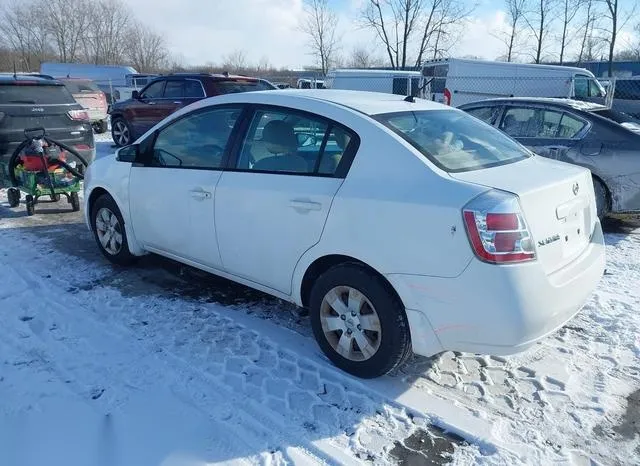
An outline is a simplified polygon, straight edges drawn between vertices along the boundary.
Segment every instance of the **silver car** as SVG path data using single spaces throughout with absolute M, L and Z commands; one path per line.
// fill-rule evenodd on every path
M 628 115 L 594 103 L 561 99 L 527 98 L 506 98 L 481 101 L 463 105 L 459 108 L 500 129 L 538 155 L 582 166 L 591 170 L 598 204 L 598 214 L 601 218 L 608 214 L 640 214 L 640 121 Z

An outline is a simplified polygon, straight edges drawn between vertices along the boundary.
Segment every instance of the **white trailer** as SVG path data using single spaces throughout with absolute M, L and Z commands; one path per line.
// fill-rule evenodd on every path
M 325 87 L 333 89 L 355 90 L 386 93 L 409 96 L 421 97 L 423 80 L 421 73 L 416 71 L 379 70 L 361 69 L 337 69 L 329 72 L 326 77 L 325 82 Z
M 451 58 L 426 62 L 422 69 L 422 74 L 426 80 L 426 97 L 432 100 L 454 106 L 485 99 L 504 97 L 547 97 L 568 98 L 605 103 L 606 91 L 591 72 L 581 68 L 551 65 L 528 64 Z

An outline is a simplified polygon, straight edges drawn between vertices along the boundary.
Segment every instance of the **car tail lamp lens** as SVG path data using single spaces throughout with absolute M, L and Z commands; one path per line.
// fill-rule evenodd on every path
M 463 217 L 470 243 L 474 252 L 478 258 L 486 262 L 504 264 L 530 261 L 536 258 L 533 241 L 517 197 L 512 194 L 496 190 L 492 190 L 472 200 L 463 210 Z
M 82 121 L 89 120 L 89 115 L 87 111 L 85 110 L 71 110 L 67 112 L 67 113 L 70 119 L 76 121 Z

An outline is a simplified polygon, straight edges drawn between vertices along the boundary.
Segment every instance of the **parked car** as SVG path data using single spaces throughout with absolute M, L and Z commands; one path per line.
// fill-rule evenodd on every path
M 297 80 L 297 89 L 325 89 L 325 85 L 324 80 L 314 79 L 302 78 Z
M 88 113 L 73 97 L 61 82 L 46 76 L 28 75 L 0 74 L 0 168 L 5 170 L 11 156 L 19 144 L 25 140 L 24 130 L 28 128 L 41 127 L 45 128 L 48 136 L 74 148 L 90 163 L 95 157 L 94 137 Z M 8 173 L 2 172 L 0 176 L 0 184 L 8 184 Z
M 382 70 L 359 69 L 338 69 L 328 72 L 325 83 L 327 88 L 334 89 L 355 90 L 386 93 L 406 96 L 411 95 L 415 97 L 419 97 L 423 96 L 423 78 L 419 71 Z
M 87 111 L 95 132 L 99 134 L 106 132 L 108 129 L 107 101 L 105 95 L 95 83 L 90 80 L 70 78 L 59 79 L 73 96 L 76 101 L 84 107 Z
M 112 135 L 115 144 L 120 147 L 130 144 L 159 122 L 177 110 L 192 103 L 205 98 L 230 93 L 278 89 L 267 81 L 255 78 L 225 74 L 203 74 L 174 74 L 160 77 L 153 80 L 139 93 L 134 91 L 131 99 L 113 104 L 110 108 Z
M 101 65 L 81 63 L 62 63 L 46 62 L 41 64 L 40 72 L 58 78 L 75 78 L 92 80 L 105 94 L 108 103 L 112 103 L 118 101 L 127 99 L 131 97 L 131 93 L 135 90 L 139 90 L 147 84 L 149 80 L 157 76 L 153 74 L 140 74 L 132 66 L 110 65 Z
M 628 78 L 616 78 L 613 92 L 612 109 L 625 113 L 635 118 L 640 118 L 640 76 Z M 601 81 L 605 89 L 609 90 L 611 86 L 611 81 L 607 79 Z
M 556 65 L 526 64 L 521 63 L 448 58 L 429 61 L 423 65 L 422 74 L 428 79 L 427 98 L 456 107 L 483 99 L 524 96 L 531 97 L 572 98 L 605 104 L 606 92 L 591 72 L 585 69 Z
M 170 116 L 133 144 L 93 163 L 85 179 L 85 216 L 103 255 L 114 263 L 124 265 L 147 253 L 160 254 L 309 308 L 313 331 L 320 347 L 337 366 L 360 377 L 376 377 L 393 369 L 412 352 L 428 356 L 447 350 L 495 354 L 518 353 L 561 326 L 575 315 L 594 290 L 604 270 L 604 246 L 589 170 L 536 156 L 500 132 L 457 109 L 426 101 L 368 92 L 319 90 L 286 90 L 226 95 L 192 104 Z
M 640 212 L 640 121 L 624 114 L 597 104 L 570 100 L 554 99 L 515 98 L 482 101 L 461 106 L 463 110 L 500 129 L 531 150 L 541 156 L 575 164 L 589 169 L 592 173 L 599 218 L 611 213 L 623 214 Z

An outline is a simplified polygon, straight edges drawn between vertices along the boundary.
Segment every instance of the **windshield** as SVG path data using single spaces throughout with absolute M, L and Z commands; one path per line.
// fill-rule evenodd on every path
M 430 111 L 402 112 L 377 115 L 376 119 L 397 133 L 438 166 L 446 171 L 453 172 L 467 171 L 501 165 L 518 161 L 530 157 L 531 153 L 522 146 L 494 128 L 463 112 L 454 110 L 434 110 Z
M 38 105 L 57 104 L 68 104 L 76 102 L 64 86 L 58 85 L 27 84 L 22 81 L 19 85 L 9 84 L 0 84 L 0 104 L 34 104 Z
M 229 81 L 217 81 L 215 84 L 219 94 L 238 93 L 252 91 L 272 90 L 276 88 L 266 81 L 262 80 L 231 80 Z
M 65 80 L 63 82 L 65 86 L 72 94 L 89 93 L 94 93 L 101 92 L 99 88 L 93 81 L 87 80 Z

